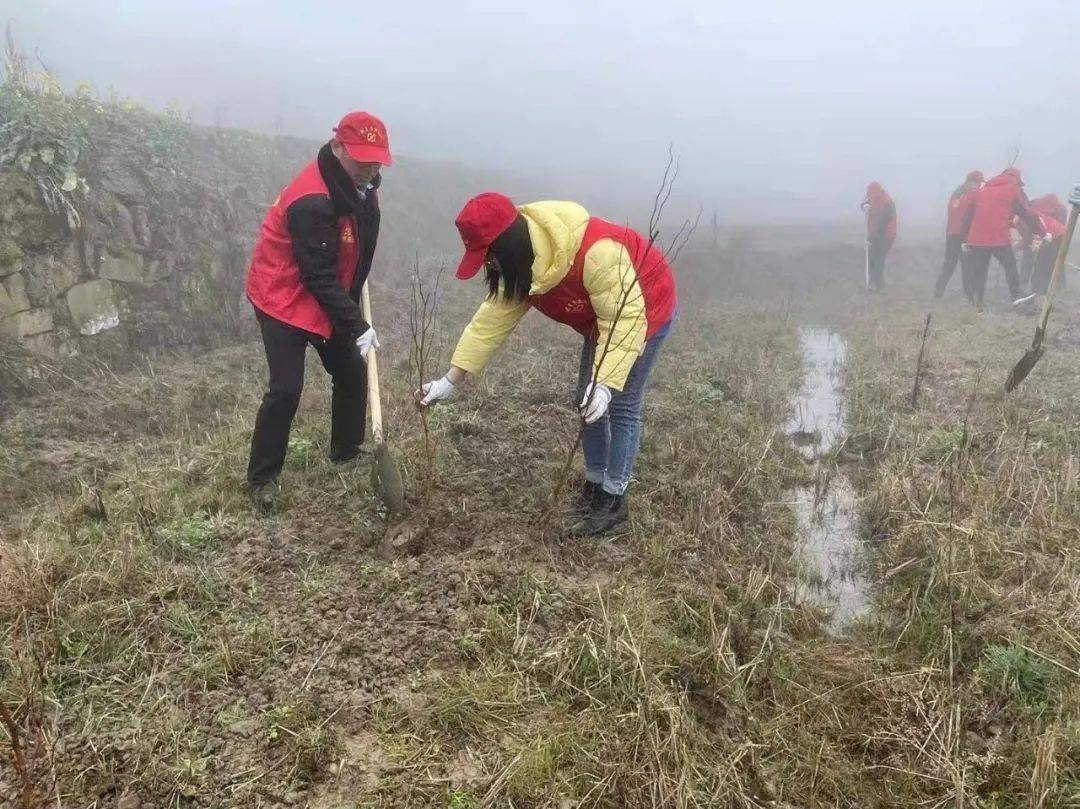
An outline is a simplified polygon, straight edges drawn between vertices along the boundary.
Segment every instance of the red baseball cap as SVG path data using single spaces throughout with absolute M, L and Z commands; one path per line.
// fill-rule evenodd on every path
M 391 166 L 392 160 L 386 127 L 379 118 L 365 112 L 359 111 L 346 114 L 334 130 L 336 138 L 345 148 L 350 157 L 361 163 L 378 163 L 385 166 Z
M 455 221 L 466 250 L 465 254 L 456 272 L 456 277 L 464 280 L 475 276 L 485 261 L 488 250 L 494 240 L 511 226 L 518 216 L 518 212 L 512 201 L 504 195 L 493 192 L 485 192 L 469 200 L 458 215 Z

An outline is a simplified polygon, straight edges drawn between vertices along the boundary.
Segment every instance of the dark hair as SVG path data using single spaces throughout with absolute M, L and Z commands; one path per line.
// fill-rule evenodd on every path
M 535 258 L 525 218 L 519 214 L 513 223 L 493 241 L 489 249 L 485 270 L 485 276 L 489 289 L 489 297 L 494 298 L 498 293 L 501 279 L 503 286 L 503 296 L 505 300 L 523 300 L 528 296 L 532 283 L 532 265 Z

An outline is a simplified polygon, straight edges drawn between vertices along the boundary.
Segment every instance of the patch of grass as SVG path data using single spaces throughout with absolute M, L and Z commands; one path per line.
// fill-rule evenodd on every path
M 962 425 L 953 425 L 933 430 L 926 439 L 921 449 L 920 455 L 923 461 L 938 461 L 943 460 L 961 449 L 965 434 Z
M 311 469 L 321 459 L 318 447 L 315 441 L 301 436 L 292 436 L 289 441 L 288 448 L 287 463 L 292 467 L 299 470 Z
M 446 801 L 446 809 L 476 809 L 480 805 L 479 800 L 470 793 L 459 790 L 451 790 L 447 796 Z
M 167 551 L 181 558 L 187 558 L 204 553 L 216 545 L 218 540 L 217 525 L 211 517 L 203 512 L 187 516 L 180 517 L 161 529 L 160 534 L 163 546 Z
M 1030 707 L 1044 707 L 1052 695 L 1056 672 L 1051 666 L 1026 649 L 1016 646 L 991 646 L 986 649 L 976 674 L 991 692 L 1009 700 Z

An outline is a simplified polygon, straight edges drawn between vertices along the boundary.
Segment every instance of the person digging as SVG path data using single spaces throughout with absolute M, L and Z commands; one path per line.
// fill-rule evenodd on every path
M 881 184 L 875 181 L 867 185 L 866 196 L 861 206 L 866 213 L 867 267 L 867 284 L 870 289 L 877 292 L 883 292 L 885 288 L 885 278 L 886 258 L 897 237 L 897 213 L 895 203 Z
M 1027 226 L 1030 232 L 1041 239 L 1053 237 L 1045 233 L 1037 213 L 1031 206 L 1023 190 L 1023 181 L 1019 169 L 1011 167 L 992 178 L 975 193 L 971 204 L 965 214 L 961 233 L 964 253 L 971 280 L 972 298 L 977 311 L 983 313 L 986 286 L 991 258 L 995 258 L 1004 270 L 1013 308 L 1018 310 L 1034 299 L 1034 295 L 1023 290 L 1014 253 L 1011 245 L 1010 230 L 1014 216 L 1020 218 Z
M 981 171 L 975 170 L 968 173 L 964 182 L 953 191 L 947 207 L 945 251 L 943 263 L 935 285 L 935 299 L 942 299 L 949 282 L 962 258 L 963 233 L 965 217 L 984 181 L 984 176 Z M 962 286 L 965 296 L 970 299 L 972 295 L 970 278 L 966 266 L 961 266 Z
M 246 293 L 256 312 L 269 368 L 269 384 L 255 420 L 247 473 L 248 490 L 258 508 L 269 511 L 276 507 L 279 493 L 278 480 L 286 455 L 290 430 L 302 394 L 306 346 L 313 345 L 332 380 L 330 459 L 341 464 L 358 456 L 364 438 L 367 401 L 367 372 L 365 361 L 371 348 L 379 345 L 375 330 L 364 320 L 358 300 L 371 268 L 380 224 L 378 196 L 382 167 L 392 165 L 386 128 L 379 119 L 363 111 L 347 114 L 335 129 L 335 135 L 276 198 L 262 224 L 246 280 Z
M 650 373 L 671 327 L 677 302 L 674 278 L 661 251 L 635 231 L 589 215 L 583 207 L 573 202 L 543 201 L 516 207 L 507 196 L 489 191 L 468 201 L 455 221 L 466 251 L 455 275 L 469 280 L 484 268 L 488 294 L 460 338 L 445 377 L 424 384 L 414 395 L 422 408 L 447 399 L 469 374 L 477 374 L 531 308 L 576 330 L 583 338 L 575 401 L 584 422 L 582 439 L 586 481 L 574 508 L 574 534 L 602 535 L 629 521 L 628 487 L 640 445 L 643 401 Z

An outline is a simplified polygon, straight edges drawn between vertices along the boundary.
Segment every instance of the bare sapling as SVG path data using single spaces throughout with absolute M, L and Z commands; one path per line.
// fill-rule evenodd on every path
M 610 352 L 618 349 L 632 339 L 644 317 L 644 309 L 635 315 L 630 328 L 623 329 L 623 333 L 616 338 L 616 325 L 622 321 L 628 305 L 643 297 L 638 282 L 641 273 L 650 271 L 651 266 L 636 267 L 631 281 L 621 276 L 618 300 L 602 345 L 597 345 L 598 353 L 594 352 L 591 376 L 587 385 L 588 395 L 584 402 L 580 403 L 577 432 L 557 473 L 551 496 L 540 520 L 542 530 L 546 535 L 552 524 L 577 453 L 581 445 L 586 425 L 583 413 L 591 404 L 599 382 L 599 372 Z M 642 259 L 647 262 L 659 239 L 664 209 L 670 199 L 679 170 L 679 160 L 669 145 L 668 160 L 654 199 L 648 225 L 648 240 Z M 667 260 L 670 267 L 692 236 L 700 220 L 701 209 L 694 220 L 686 219 L 659 253 L 658 260 Z
M 910 404 L 913 409 L 917 408 L 921 379 L 924 363 L 925 350 L 931 323 L 932 313 L 928 313 L 926 319 L 922 334 L 920 346 L 917 357 L 913 386 L 910 400 Z
M 16 86 L 26 86 L 29 80 L 29 71 L 26 55 L 18 48 L 10 21 L 8 21 L 5 28 L 5 80 Z
M 414 260 L 414 270 L 410 304 L 409 321 L 412 342 L 410 359 L 419 387 L 422 387 L 427 377 L 431 354 L 435 339 L 440 285 L 445 268 L 444 263 L 438 266 L 432 277 L 426 277 L 421 269 L 418 253 Z M 418 406 L 416 410 L 421 424 L 423 443 L 424 469 L 422 475 L 422 488 L 425 498 L 429 497 L 435 474 L 435 446 L 428 422 L 428 409 Z
M 18 668 L 22 694 L 9 693 L 0 698 L 0 749 L 4 754 L 0 759 L 7 759 L 15 778 L 15 796 L 0 794 L 0 803 L 27 809 L 41 809 L 52 802 L 49 796 L 55 792 L 56 782 L 52 746 L 46 726 L 43 690 L 45 659 L 32 651 L 26 651 L 16 629 L 8 639 L 15 654 L 9 665 Z M 24 625 L 23 636 L 29 635 Z

